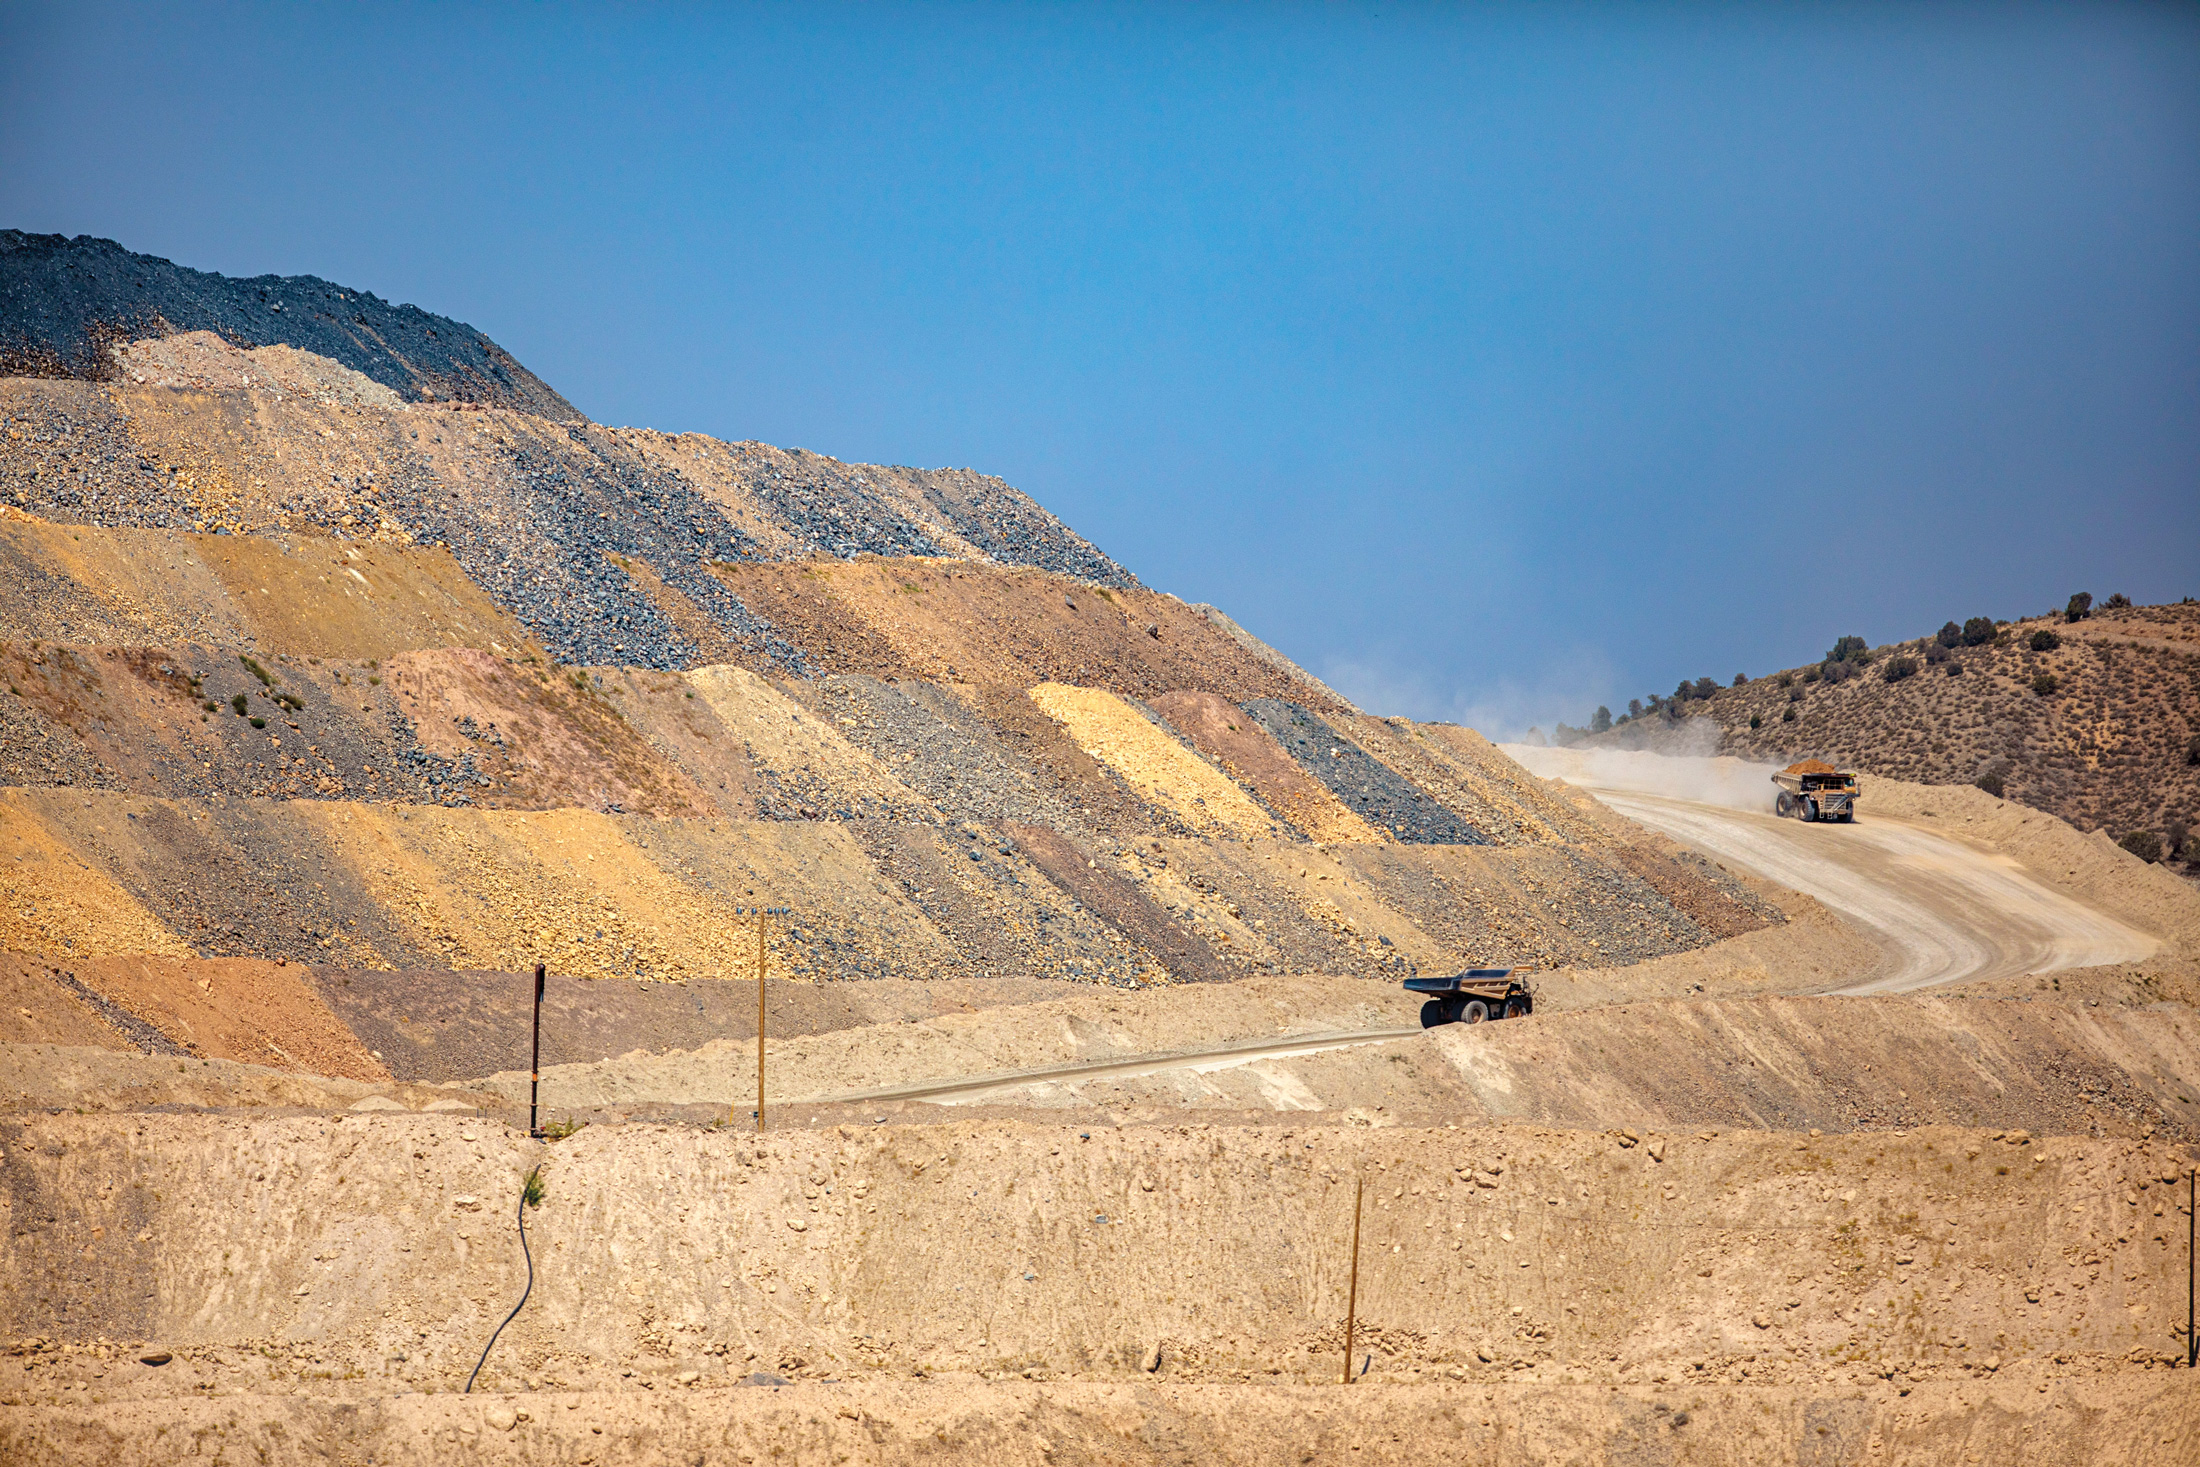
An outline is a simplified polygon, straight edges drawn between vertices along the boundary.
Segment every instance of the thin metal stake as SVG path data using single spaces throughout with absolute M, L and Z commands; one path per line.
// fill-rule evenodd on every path
M 2200 1165 L 2196 1165 L 2188 1174 L 2188 1369 L 2193 1368 L 2200 1359 L 2200 1336 L 2195 1335 L 2195 1218 L 2200 1214 L 2200 1175 Z
M 1360 1246 L 1362 1199 L 1364 1191 L 1364 1178 L 1356 1178 L 1354 1219 L 1348 1299 L 1347 1325 L 1344 1349 L 1344 1378 L 1342 1383 L 1351 1384 L 1356 1378 L 1351 1369 L 1356 1319 L 1357 1280 Z
M 545 987 L 545 964 L 537 963 L 534 971 L 533 1042 L 531 1069 L 529 1131 L 531 1137 L 540 1138 L 545 1135 L 539 1123 L 537 1105 L 539 1086 L 540 1052 L 540 1019 Z
M 765 912 L 760 907 L 757 911 L 756 968 L 757 1010 L 757 1090 L 756 1129 L 760 1134 L 764 1127 L 765 1065 Z

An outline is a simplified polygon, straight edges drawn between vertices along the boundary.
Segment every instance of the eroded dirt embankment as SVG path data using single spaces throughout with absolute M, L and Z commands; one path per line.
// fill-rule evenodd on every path
M 755 1136 L 688 1129 L 597 1127 L 550 1147 L 482 1120 L 420 1116 L 243 1120 L 161 1116 L 34 1118 L 0 1127 L 6 1205 L 0 1330 L 10 1337 L 168 1349 L 183 1357 L 165 1374 L 119 1371 L 105 1392 L 143 1396 L 288 1390 L 346 1399 L 457 1387 L 524 1281 L 511 1217 L 526 1170 L 542 1164 L 548 1198 L 529 1218 L 535 1290 L 484 1375 L 492 1389 L 725 1387 L 754 1372 L 838 1380 L 1021 1376 L 1136 1381 L 1158 1371 L 1172 1381 L 1324 1381 L 1338 1369 L 1355 1178 L 1367 1183 L 1358 1314 L 1375 1379 L 1862 1388 L 1889 1377 L 1944 1379 L 2020 1366 L 2044 1377 L 2144 1365 L 2180 1350 L 2184 1223 L 2177 1157 L 2153 1145 L 1948 1129 L 1893 1135 L 1595 1133 L 1515 1125 L 1427 1130 L 1036 1126 L 843 1127 Z M 0 1359 L 0 1401 L 91 1379 L 98 1352 L 78 1351 L 63 1373 L 33 1354 Z
M 1967 1461 L 2175 1464 L 2200 1428 L 2200 1403 L 2186 1377 L 2165 1372 L 2042 1382 L 2017 1369 L 1990 1380 L 1833 1389 L 1685 1385 L 1615 1391 L 1602 1385 L 1457 1386 L 1363 1381 L 1353 1388 L 1253 1385 L 979 1382 L 822 1384 L 630 1394 L 401 1395 L 351 1403 L 268 1395 L 141 1404 L 0 1409 L 0 1453 L 28 1467 L 57 1467 L 223 1454 L 273 1467 L 359 1460 L 400 1467 L 448 1463 L 570 1461 L 632 1467 L 666 1461 L 778 1462 L 788 1467 L 866 1467 L 945 1460 L 984 1467 L 1168 1463 L 1255 1467 L 1276 1463 L 1422 1464 L 1436 1459 L 1524 1467 L 1559 1461 L 1691 1462 L 1713 1467 L 1818 1467 L 1868 1461 L 1894 1467 Z

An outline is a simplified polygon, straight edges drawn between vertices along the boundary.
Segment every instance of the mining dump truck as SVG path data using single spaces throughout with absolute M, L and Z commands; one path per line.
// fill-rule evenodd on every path
M 1805 821 L 1826 820 L 1853 823 L 1857 786 L 1857 777 L 1813 758 L 1793 764 L 1770 777 L 1778 789 L 1774 812 L 1781 817 L 1794 816 Z
M 1521 1017 L 1533 1012 L 1533 993 L 1523 976 L 1527 968 L 1484 968 L 1442 977 L 1419 977 L 1403 980 L 1407 991 L 1436 995 L 1423 1004 L 1420 1015 L 1423 1028 L 1458 1022 L 1472 1024 L 1503 1018 Z

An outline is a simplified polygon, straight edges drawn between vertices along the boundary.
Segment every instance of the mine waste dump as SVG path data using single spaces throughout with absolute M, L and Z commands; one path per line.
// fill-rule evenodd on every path
M 2200 1429 L 2186 1308 L 2200 1098 L 2200 892 L 2059 814 L 1975 788 L 1866 770 L 1853 825 L 1778 820 L 1762 774 L 1724 805 L 1718 776 L 1645 751 L 1510 751 L 1466 728 L 1363 711 L 1220 610 L 1156 591 L 1017 489 L 980 471 L 855 465 L 795 449 L 595 424 L 472 326 L 310 277 L 227 280 L 86 238 L 0 234 L 0 1200 L 0 1460 L 11 1462 L 1657 1462 L 2191 1462 Z M 1420 979 L 1512 969 L 1534 998 L 1502 1022 L 1422 1024 Z

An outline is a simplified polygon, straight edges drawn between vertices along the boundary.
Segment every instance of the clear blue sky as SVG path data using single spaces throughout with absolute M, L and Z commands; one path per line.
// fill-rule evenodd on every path
M 1500 733 L 1709 676 L 1797 664 L 1852 631 L 1881 642 L 1971 615 L 2034 613 L 2079 588 L 2155 601 L 2200 593 L 2200 20 L 2187 8 L 1878 5 L 630 7 L 5 6 L 0 6 L 0 226 L 99 235 L 206 270 L 319 274 L 476 323 L 598 419 L 798 445 L 852 460 L 982 467 L 1023 487 L 1161 589 L 1217 604 L 1378 711 L 1466 718 Z

